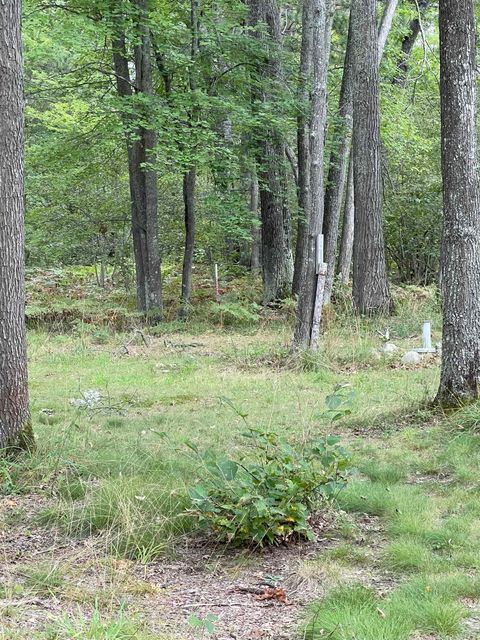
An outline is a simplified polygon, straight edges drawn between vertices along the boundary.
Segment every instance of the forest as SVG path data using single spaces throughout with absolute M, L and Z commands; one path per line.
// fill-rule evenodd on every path
M 479 4 L 472 0 L 0 0 L 0 640 L 477 640 L 480 635 L 480 197 L 477 110 Z

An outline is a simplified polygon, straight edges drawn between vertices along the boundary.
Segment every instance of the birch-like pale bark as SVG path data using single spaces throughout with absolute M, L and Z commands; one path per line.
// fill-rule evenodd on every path
M 324 211 L 324 147 L 325 139 L 324 135 L 327 111 L 326 88 L 329 52 L 330 31 L 329 26 L 328 4 L 326 0 L 314 0 L 312 7 L 313 11 L 312 16 L 314 28 L 313 37 L 313 78 L 310 131 L 310 212 L 308 224 L 308 233 L 304 269 L 301 279 L 300 285 L 296 324 L 294 334 L 294 348 L 310 347 L 316 349 L 316 344 L 311 341 L 317 288 L 316 257 L 316 238 L 322 231 Z
M 478 173 L 476 116 L 476 30 L 473 0 L 440 0 L 439 9 L 440 44 L 440 70 L 442 157 L 444 220 L 441 263 L 442 275 L 443 313 L 442 368 L 437 402 L 443 406 L 457 406 L 466 401 L 477 398 L 480 369 L 480 197 Z
M 398 4 L 398 0 L 386 0 L 386 4 L 383 12 L 382 17 L 378 31 L 378 62 L 380 64 L 384 51 L 388 36 L 392 26 L 395 13 Z
M 354 182 L 353 163 L 352 156 L 350 156 L 349 169 L 346 194 L 342 232 L 341 238 L 339 260 L 338 270 L 341 282 L 345 284 L 349 283 L 353 250 L 354 234 L 354 213 L 355 209 L 354 196 Z
M 34 443 L 28 405 L 24 273 L 24 116 L 23 71 L 21 36 L 21 0 L 0 0 L 0 66 L 2 74 L 0 96 L 0 337 L 0 449 L 11 447 L 26 449 L 32 447 Z

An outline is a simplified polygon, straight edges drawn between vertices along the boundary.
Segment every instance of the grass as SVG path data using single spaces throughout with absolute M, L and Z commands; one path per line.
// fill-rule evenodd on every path
M 352 452 L 355 468 L 349 485 L 338 497 L 338 512 L 332 527 L 324 533 L 329 549 L 299 565 L 299 576 L 319 586 L 319 601 L 310 608 L 306 624 L 308 638 L 343 640 L 410 640 L 414 638 L 476 638 L 480 591 L 476 574 L 480 567 L 480 404 L 446 417 L 433 414 L 425 405 L 438 384 L 438 362 L 411 369 L 399 365 L 399 356 L 385 357 L 380 352 L 386 328 L 402 352 L 419 343 L 422 319 L 430 317 L 438 329 L 436 301 L 413 290 L 403 297 L 397 292 L 397 316 L 383 320 L 359 320 L 340 312 L 330 318 L 318 355 L 292 357 L 288 349 L 292 325 L 259 315 L 253 324 L 233 306 L 246 325 L 235 331 L 220 318 L 214 330 L 200 332 L 201 318 L 197 327 L 172 324 L 153 329 L 146 345 L 136 339 L 124 350 L 132 335 L 78 325 L 70 333 L 29 332 L 31 405 L 38 445 L 37 451 L 21 460 L 0 462 L 0 492 L 12 509 L 0 517 L 0 529 L 42 527 L 79 545 L 73 562 L 44 555 L 29 564 L 10 564 L 0 596 L 0 638 L 109 640 L 167 638 L 148 599 L 153 597 L 148 572 L 152 561 L 172 558 L 179 541 L 194 535 L 194 524 L 185 513 L 187 490 L 201 474 L 187 444 L 240 454 L 245 423 L 288 435 L 293 441 L 337 431 Z M 347 383 L 356 391 L 351 413 L 332 425 L 324 401 L 337 383 Z M 33 630 L 23 628 L 19 608 L 28 608 L 31 597 L 62 603 L 48 622 L 40 616 Z M 100 392 L 101 401 L 89 407 L 75 404 L 89 389 Z M 40 508 L 15 508 L 33 494 L 39 497 Z

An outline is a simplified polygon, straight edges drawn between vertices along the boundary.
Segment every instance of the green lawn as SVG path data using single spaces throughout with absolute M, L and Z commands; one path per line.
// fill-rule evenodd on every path
M 389 325 L 393 341 L 403 350 L 418 343 L 423 308 L 401 309 L 394 320 L 362 323 L 339 317 L 328 329 L 317 357 L 291 356 L 288 350 L 291 327 L 277 324 L 248 332 L 175 333 L 135 340 L 124 350 L 130 335 L 68 335 L 33 332 L 29 336 L 31 403 L 38 445 L 37 451 L 22 461 L 2 462 L 2 507 L 0 528 L 51 532 L 76 548 L 75 558 L 42 553 L 42 548 L 14 562 L 4 550 L 5 569 L 0 607 L 1 638 L 81 638 L 102 639 L 200 637 L 202 630 L 162 629 L 141 604 L 158 588 L 148 578 L 148 565 L 174 556 L 177 540 L 195 536 L 194 523 L 185 513 L 188 490 L 202 473 L 185 442 L 234 454 L 243 446 L 241 436 L 246 424 L 279 432 L 293 441 L 336 431 L 354 458 L 351 480 L 339 496 L 325 550 L 298 562 L 298 577 L 320 587 L 314 601 L 302 614 L 291 636 L 338 640 L 396 640 L 444 638 L 476 638 L 480 633 L 480 430 L 480 408 L 474 407 L 443 419 L 426 408 L 425 401 L 433 397 L 438 380 L 438 361 L 432 360 L 412 369 L 400 365 L 400 356 L 381 356 L 382 333 Z M 332 426 L 325 412 L 325 398 L 337 383 L 349 384 L 356 394 L 351 413 Z M 61 604 L 47 615 L 34 615 L 28 627 L 21 616 L 37 598 Z M 133 572 L 117 592 L 115 562 L 144 566 L 144 575 Z M 101 393 L 101 401 L 88 409 L 71 403 L 89 389 Z M 113 578 L 97 592 L 96 580 L 108 570 Z M 87 568 L 95 578 L 90 586 L 84 582 Z

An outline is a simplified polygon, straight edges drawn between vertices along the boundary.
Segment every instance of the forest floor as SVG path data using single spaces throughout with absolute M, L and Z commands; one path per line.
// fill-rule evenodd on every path
M 435 356 L 411 367 L 401 364 L 401 353 L 420 343 L 421 321 L 430 310 L 422 299 L 401 306 L 396 317 L 374 323 L 338 318 L 327 327 L 318 356 L 292 359 L 288 349 L 292 328 L 286 323 L 265 323 L 252 329 L 170 332 L 155 336 L 141 332 L 100 334 L 85 326 L 73 334 L 32 331 L 29 337 L 31 400 L 38 450 L 24 459 L 0 462 L 0 640 L 154 640 L 194 639 L 291 640 L 302 637 L 338 640 L 426 640 L 453 637 L 463 640 L 480 638 L 480 405 L 443 417 L 426 407 L 438 384 L 439 362 Z M 186 491 L 203 474 L 186 443 L 232 452 L 241 450 L 245 423 L 297 438 L 337 433 L 352 455 L 352 477 L 334 505 L 314 519 L 316 541 L 256 550 L 234 549 L 194 529 L 183 507 Z M 325 411 L 325 398 L 339 382 L 356 391 L 351 413 L 332 425 Z M 400 351 L 385 356 L 381 334 L 387 330 Z M 288 599 L 265 599 L 271 584 L 277 584 Z

